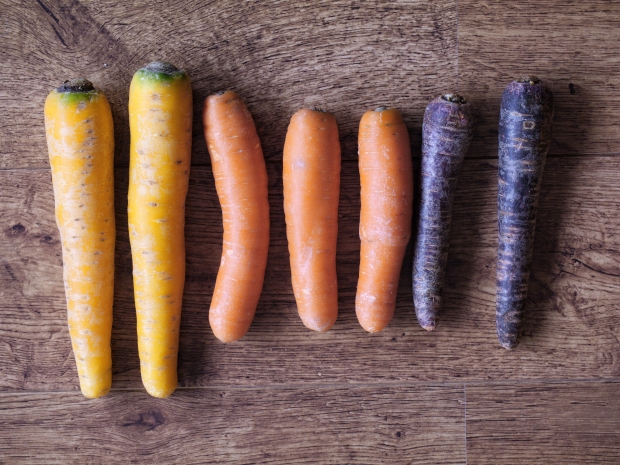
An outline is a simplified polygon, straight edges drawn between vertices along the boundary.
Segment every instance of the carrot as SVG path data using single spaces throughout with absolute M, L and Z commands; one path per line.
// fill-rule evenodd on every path
M 210 155 L 212 167 L 223 216 L 224 232 L 222 256 L 209 313 L 209 322 L 216 337 L 223 342 L 232 342 L 244 336 L 252 322 L 262 290 L 269 246 L 269 224 L 268 181 L 263 153 L 252 117 L 240 97 L 235 92 L 227 91 L 207 97 L 203 112 L 204 133 Z
M 67 82 L 50 93 L 45 102 L 45 124 L 54 191 L 56 219 L 61 239 L 69 328 L 82 394 L 88 398 L 98 398 L 108 393 L 112 383 L 111 334 L 113 312 L 115 229 L 113 165 L 114 159 L 113 122 L 110 107 L 104 94 L 85 79 L 75 79 Z
M 399 110 L 381 107 L 373 111 L 366 112 L 361 119 L 359 131 L 359 166 L 361 186 L 361 208 L 360 221 L 361 257 L 356 299 L 356 312 L 358 320 L 365 331 L 380 332 L 391 320 L 395 311 L 397 291 L 402 264 L 411 233 L 413 202 L 413 170 L 408 132 Z
M 129 110 L 131 141 L 130 154 L 128 220 L 133 263 L 134 288 L 142 382 L 150 395 L 163 398 L 169 396 L 177 386 L 177 360 L 180 322 L 185 274 L 185 254 L 184 231 L 185 200 L 188 187 L 192 134 L 192 98 L 191 85 L 187 74 L 168 63 L 154 62 L 136 72 L 132 81 L 129 94 Z
M 459 172 L 472 138 L 474 126 L 474 118 L 471 106 L 459 94 L 447 94 L 434 99 L 427 107 L 424 115 L 422 141 L 422 183 L 421 204 L 413 266 L 413 291 L 415 311 L 419 323 L 425 330 L 435 330 L 436 316 L 442 305 L 445 271 L 448 253 L 453 200 Z
M 336 320 L 338 312 L 338 290 L 336 270 L 336 252 L 341 159 L 337 123 L 332 114 L 319 110 L 301 109 L 291 119 L 285 141 L 283 157 L 283 176 L 284 208 L 289 248 L 293 290 L 302 322 L 309 329 L 322 332 L 331 328 Z
M 503 94 L 500 112 L 499 133 L 499 189 L 498 193 L 499 239 L 497 266 L 497 295 L 496 318 L 498 338 L 501 345 L 509 350 L 518 345 L 522 332 L 532 257 L 537 205 L 544 166 L 551 138 L 551 129 L 553 114 L 553 98 L 551 90 L 534 76 L 526 76 L 509 84 Z

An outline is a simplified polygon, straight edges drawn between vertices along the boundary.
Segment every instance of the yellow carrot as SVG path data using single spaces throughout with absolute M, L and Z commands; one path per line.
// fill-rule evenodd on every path
M 45 124 L 54 191 L 56 219 L 61 238 L 69 329 L 82 392 L 85 397 L 96 398 L 106 395 L 111 387 L 111 335 L 114 280 L 114 258 L 115 234 L 113 161 L 114 155 L 113 120 L 106 96 L 85 79 L 75 79 L 66 83 L 50 93 L 45 102 Z
M 142 382 L 150 395 L 163 398 L 168 397 L 177 387 L 177 364 L 179 332 L 185 273 L 184 217 L 191 156 L 192 105 L 191 85 L 187 74 L 168 63 L 155 62 L 136 72 L 131 84 L 129 96 L 130 131 L 131 135 L 128 218 L 133 264 L 134 288 Z

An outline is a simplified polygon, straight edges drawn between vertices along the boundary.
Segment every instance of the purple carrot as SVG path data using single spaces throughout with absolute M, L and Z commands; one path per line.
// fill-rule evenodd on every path
M 464 98 L 457 94 L 448 94 L 435 98 L 427 107 L 424 115 L 422 141 L 422 185 L 421 206 L 413 266 L 413 292 L 416 315 L 421 326 L 427 330 L 434 330 L 436 315 L 441 307 L 448 250 L 453 201 L 459 172 L 473 134 L 475 120 L 471 106 Z
M 513 349 L 518 345 L 522 332 L 531 266 L 537 206 L 543 170 L 550 143 L 553 112 L 553 98 L 551 90 L 536 77 L 526 76 L 509 84 L 503 94 L 500 112 L 499 135 L 499 182 L 498 201 L 499 223 L 499 242 L 497 264 L 497 292 L 496 323 L 499 342 L 504 348 Z

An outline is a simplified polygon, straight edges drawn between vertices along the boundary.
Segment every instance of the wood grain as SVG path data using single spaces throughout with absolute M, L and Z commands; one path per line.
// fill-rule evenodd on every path
M 498 465 L 521 463 L 546 465 L 551 464 L 620 464 L 620 383 L 583 383 L 500 385 L 467 386 L 467 463 L 471 465 L 493 464 Z
M 165 400 L 155 399 L 142 392 L 115 392 L 104 398 L 89 403 L 76 393 L 29 393 L 0 395 L 0 461 L 11 463 L 139 463 L 168 464 L 173 463 L 320 464 L 461 464 L 465 463 L 463 388 L 419 387 L 396 387 L 347 388 L 182 390 Z
M 530 0 L 515 2 L 489 2 L 481 0 L 460 0 L 458 10 L 459 64 L 459 90 L 468 97 L 479 113 L 478 127 L 470 150 L 470 156 L 497 156 L 499 111 L 502 91 L 508 83 L 523 74 L 534 74 L 550 85 L 553 89 L 555 112 L 550 155 L 620 153 L 620 76 L 618 72 L 620 49 L 620 3 L 602 0 L 586 2 L 557 2 Z
M 620 302 L 618 298 L 620 271 L 620 185 L 620 108 L 620 3 L 611 1 L 571 2 L 489 2 L 481 0 L 317 1 L 313 2 L 197 0 L 140 3 L 109 0 L 0 0 L 0 375 L 0 463 L 464 463 L 619 463 Z M 444 308 L 435 333 L 424 332 L 415 321 L 410 285 L 410 251 L 403 269 L 395 318 L 383 333 L 369 335 L 358 325 L 353 308 L 359 261 L 359 178 L 357 170 L 357 126 L 364 111 L 380 105 L 398 106 L 408 125 L 414 157 L 418 157 L 423 109 L 434 96 L 456 88 L 476 106 L 480 121 L 457 188 Z M 140 384 L 126 211 L 128 150 L 127 97 L 132 73 L 154 59 L 165 59 L 189 70 L 194 92 L 193 166 L 187 208 L 188 271 L 181 331 L 179 375 L 182 388 L 166 401 L 149 398 Z M 55 222 L 42 110 L 46 94 L 64 79 L 85 76 L 108 94 L 115 122 L 116 155 L 117 259 L 113 339 L 114 391 L 104 399 L 86 402 L 80 395 L 67 327 L 59 238 Z M 224 346 L 213 337 L 206 319 L 221 252 L 221 216 L 199 118 L 205 96 L 224 87 L 238 91 L 253 114 L 269 166 L 272 237 L 264 292 L 250 333 L 238 343 Z M 525 338 L 515 352 L 500 349 L 495 336 L 495 269 L 497 233 L 497 129 L 501 91 L 510 80 L 524 72 L 536 73 L 553 86 L 556 110 L 552 145 L 542 187 Z M 332 332 L 314 334 L 301 325 L 292 294 L 282 207 L 281 154 L 289 118 L 299 107 L 317 105 L 334 112 L 339 122 L 344 157 L 338 257 L 340 316 Z
M 620 310 L 616 292 L 620 273 L 620 219 L 613 213 L 620 208 L 620 190 L 615 173 L 620 172 L 620 157 L 572 157 L 549 160 L 543 183 L 525 337 L 519 349 L 510 353 L 498 346 L 495 331 L 495 287 L 497 164 L 492 160 L 466 160 L 456 194 L 452 240 L 447 272 L 446 303 L 435 333 L 424 332 L 415 321 L 410 286 L 410 252 L 403 269 L 395 318 L 383 333 L 368 334 L 359 326 L 353 309 L 359 261 L 359 178 L 356 162 L 343 163 L 338 256 L 340 315 L 334 329 L 321 335 L 306 330 L 299 319 L 291 289 L 282 205 L 280 163 L 269 163 L 272 237 L 264 291 L 256 316 L 247 336 L 237 343 L 225 345 L 216 341 L 208 325 L 207 314 L 221 252 L 221 215 L 209 166 L 193 167 L 187 204 L 187 280 L 181 329 L 180 378 L 181 386 L 285 386 L 292 383 L 453 382 L 479 380 L 620 378 Z M 53 202 L 49 172 L 23 170 L 0 173 L 0 208 L 5 245 L 2 256 L 0 313 L 3 323 L 0 329 L 0 389 L 41 390 L 77 389 L 77 379 L 67 331 L 58 235 L 53 218 Z M 117 169 L 116 187 L 118 237 L 113 342 L 114 388 L 141 387 L 136 342 L 130 255 L 126 227 L 126 169 Z
M 0 153 L 0 168 L 48 166 L 43 126 L 43 102 L 49 91 L 66 79 L 78 76 L 87 77 L 107 94 L 113 110 L 116 142 L 116 164 L 127 167 L 129 139 L 127 115 L 128 88 L 132 73 L 154 59 L 168 60 L 187 70 L 192 81 L 194 94 L 194 164 L 208 164 L 208 157 L 201 127 L 202 104 L 207 95 L 224 88 L 235 89 L 243 99 L 254 116 L 267 160 L 280 160 L 289 118 L 302 106 L 320 106 L 333 112 L 339 121 L 344 159 L 357 158 L 357 128 L 363 111 L 383 104 L 399 107 L 412 131 L 412 146 L 417 154 L 423 110 L 429 100 L 456 86 L 456 1 L 448 0 L 431 2 L 409 1 L 388 4 L 381 2 L 319 1 L 294 5 L 285 0 L 254 2 L 200 1 L 135 3 L 110 1 L 29 0 L 9 4 L 4 0 L 6 15 L 2 15 L 0 62 L 7 64 L 0 73 L 0 132 L 3 147 Z

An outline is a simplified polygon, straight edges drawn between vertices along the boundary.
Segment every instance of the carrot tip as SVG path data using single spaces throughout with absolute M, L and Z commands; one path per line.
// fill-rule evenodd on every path
M 388 325 L 389 321 L 387 322 L 379 322 L 372 324 L 364 323 L 363 325 L 361 321 L 360 320 L 360 325 L 361 325 L 363 329 L 369 333 L 376 333 L 380 332 Z
M 325 321 L 316 320 L 309 318 L 302 318 L 302 322 L 306 328 L 320 333 L 325 332 L 332 328 L 335 322 L 331 320 Z
M 513 350 L 517 347 L 519 343 L 515 341 L 500 341 L 500 345 L 504 348 L 508 350 Z
M 226 90 L 218 90 L 220 91 L 216 91 L 213 95 L 219 96 L 223 95 L 228 91 Z
M 96 390 L 93 389 L 80 386 L 82 394 L 85 398 L 92 399 L 96 399 L 105 396 L 109 393 L 110 389 L 110 385 L 102 389 Z
M 385 111 L 389 109 L 389 107 L 385 106 L 379 106 L 381 107 L 377 107 L 374 111 L 376 112 L 380 112 Z
M 425 314 L 418 310 L 416 310 L 416 316 L 421 327 L 427 331 L 435 331 L 436 325 L 434 315 Z
M 216 334 L 214 331 L 214 334 L 219 341 L 225 344 L 229 344 L 239 340 L 240 339 L 246 334 L 244 333 L 243 335 L 239 336 L 232 336 L 225 334 Z

